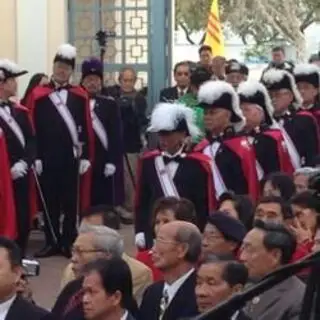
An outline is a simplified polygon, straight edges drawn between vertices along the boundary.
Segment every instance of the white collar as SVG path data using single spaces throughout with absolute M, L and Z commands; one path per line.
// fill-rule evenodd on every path
M 193 268 L 186 273 L 182 276 L 176 280 L 171 284 L 165 283 L 164 285 L 163 292 L 166 291 L 167 291 L 168 297 L 168 306 L 173 299 L 180 288 L 191 274 L 193 273 L 195 269 Z
M 183 89 L 177 86 L 178 93 L 181 93 L 186 94 L 188 90 L 188 87 L 187 87 Z
M 162 156 L 165 156 L 169 158 L 174 158 L 180 155 L 183 157 L 186 154 L 183 151 L 183 150 L 185 146 L 183 144 L 182 146 L 175 154 L 171 154 L 165 151 L 162 151 Z
M 128 316 L 128 312 L 126 309 L 123 315 L 120 319 L 121 320 L 126 320 Z
M 5 318 L 11 306 L 16 298 L 16 295 L 14 295 L 14 296 L 7 300 L 7 301 L 0 303 L 0 315 L 4 316 L 4 318 Z
M 237 319 L 240 312 L 239 310 L 235 312 L 231 318 L 231 320 L 236 320 Z
M 90 104 L 90 111 L 92 112 L 94 109 L 96 101 L 94 98 L 91 98 L 89 102 Z

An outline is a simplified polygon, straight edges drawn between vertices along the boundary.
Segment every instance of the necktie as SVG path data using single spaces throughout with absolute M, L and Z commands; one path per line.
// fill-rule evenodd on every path
M 160 309 L 159 320 L 163 320 L 162 319 L 167 308 L 169 304 L 169 297 L 167 289 L 164 289 L 160 302 Z

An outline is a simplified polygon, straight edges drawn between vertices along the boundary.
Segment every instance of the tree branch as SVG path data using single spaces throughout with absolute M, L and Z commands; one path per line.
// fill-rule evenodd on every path
M 199 45 L 202 45 L 204 43 L 206 36 L 206 32 L 204 32 L 201 39 L 199 43 Z
M 188 26 L 185 26 L 181 21 L 177 23 L 179 24 L 178 25 L 181 27 L 185 34 L 187 40 L 190 44 L 195 45 L 195 42 L 191 39 L 189 31 L 187 27 Z
M 302 22 L 300 26 L 300 30 L 302 33 L 315 21 L 313 15 L 314 17 L 314 11 L 310 11 Z

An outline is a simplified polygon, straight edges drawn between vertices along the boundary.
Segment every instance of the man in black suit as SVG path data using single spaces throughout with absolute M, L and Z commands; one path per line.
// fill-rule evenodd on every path
M 213 308 L 224 301 L 228 299 L 234 294 L 242 290 L 248 279 L 248 270 L 244 265 L 234 261 L 219 261 L 215 259 L 210 260 L 210 258 L 202 263 L 197 272 L 197 281 L 195 289 L 197 303 L 199 312 L 204 313 Z M 232 316 L 231 320 L 248 320 L 250 319 L 241 309 Z
M 130 269 L 126 262 L 120 258 L 111 258 L 110 260 L 102 259 L 97 260 L 87 265 L 84 271 L 85 275 L 83 283 L 83 308 L 86 320 L 97 320 L 101 319 L 110 320 L 135 320 L 128 310 L 133 299 L 133 290 L 132 277 Z
M 89 58 L 82 63 L 82 74 L 81 83 L 84 88 L 88 91 L 90 99 L 90 111 L 95 140 L 94 147 L 94 160 L 92 166 L 91 201 L 91 206 L 102 205 L 108 205 L 117 206 L 117 195 L 118 189 L 115 182 L 115 175 L 117 168 L 122 168 L 123 158 L 122 127 L 120 111 L 114 98 L 102 95 L 103 77 L 103 66 L 99 59 L 95 58 Z
M 76 48 L 68 44 L 63 44 L 58 49 L 53 62 L 53 73 L 50 83 L 45 86 L 35 88 L 30 96 L 28 107 L 31 111 L 37 138 L 37 151 L 36 170 L 40 178 L 48 213 L 45 217 L 45 224 L 46 246 L 35 255 L 40 258 L 48 257 L 62 253 L 67 257 L 71 256 L 70 250 L 77 233 L 76 226 L 80 203 L 85 209 L 89 204 L 89 193 L 85 191 L 89 184 L 90 170 L 92 155 L 92 130 L 89 109 L 89 103 L 87 93 L 79 86 L 70 84 L 72 74 L 74 70 L 76 61 Z M 64 217 L 62 227 L 60 225 L 60 218 L 63 213 Z M 83 191 L 81 195 L 79 190 Z
M 197 315 L 198 311 L 195 294 L 196 276 L 195 268 L 201 252 L 201 234 L 197 227 L 189 222 L 181 221 L 175 221 L 166 224 L 161 227 L 157 235 L 153 249 L 153 258 L 155 266 L 163 273 L 164 280 L 153 284 L 145 291 L 140 310 L 140 320 L 147 320 L 156 319 L 169 320 L 191 317 Z
M 1 267 L 0 290 L 0 319 L 7 320 L 27 319 L 30 320 L 46 320 L 53 319 L 49 312 L 29 302 L 17 293 L 17 284 L 22 275 L 22 259 L 19 247 L 12 241 L 2 236 L 0 238 L 0 263 Z
M 187 61 L 183 61 L 176 64 L 174 68 L 174 79 L 176 83 L 176 86 L 165 88 L 160 92 L 160 101 L 163 102 L 172 102 L 179 99 L 180 98 L 187 93 L 191 92 L 190 91 L 189 87 L 190 83 L 190 66 L 188 62 Z
M 119 71 L 118 84 L 108 87 L 103 90 L 103 94 L 111 96 L 115 99 L 119 107 L 122 121 L 122 136 L 124 147 L 124 151 L 125 155 L 124 160 L 124 181 L 124 198 L 121 205 L 117 205 L 116 209 L 120 216 L 123 223 L 130 224 L 133 222 L 133 213 L 135 189 L 136 171 L 137 162 L 141 151 L 147 144 L 145 137 L 145 129 L 148 123 L 146 115 L 147 107 L 147 102 L 145 96 L 136 90 L 135 87 L 138 79 L 138 75 L 135 69 L 129 66 L 126 66 Z
M 208 213 L 212 211 L 214 207 L 213 199 L 212 172 L 210 166 L 210 162 L 208 157 L 199 153 L 191 152 L 187 152 L 186 143 L 186 139 L 194 139 L 199 136 L 200 131 L 193 119 L 194 114 L 192 109 L 181 104 L 171 103 L 160 103 L 155 108 L 151 116 L 150 125 L 147 131 L 157 133 L 159 138 L 159 148 L 153 151 L 144 153 L 138 164 L 138 175 L 136 191 L 135 224 L 136 240 L 136 244 L 140 249 L 145 248 L 150 248 L 153 243 L 153 228 L 149 228 L 152 224 L 152 214 L 153 206 L 156 200 L 162 197 L 182 197 L 188 199 L 194 204 L 197 214 L 197 224 L 201 232 L 205 225 Z
M 0 60 L 0 126 L 6 139 L 7 151 L 10 163 L 16 213 L 17 230 L 18 232 L 17 242 L 24 253 L 27 247 L 30 225 L 30 219 L 31 213 L 30 200 L 32 194 L 30 184 L 31 167 L 33 163 L 35 155 L 35 141 L 31 123 L 27 109 L 11 101 L 10 98 L 16 94 L 17 88 L 17 82 L 16 78 L 27 73 L 27 71 L 21 69 L 13 62 L 9 60 Z

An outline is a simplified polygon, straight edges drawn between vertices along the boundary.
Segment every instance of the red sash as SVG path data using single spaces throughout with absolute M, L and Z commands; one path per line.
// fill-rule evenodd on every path
M 277 151 L 279 159 L 280 167 L 280 171 L 288 174 L 291 175 L 294 173 L 294 168 L 291 162 L 289 154 L 285 146 L 286 146 L 285 141 L 284 139 L 281 131 L 277 129 L 269 129 L 263 132 L 263 134 L 272 138 L 276 142 L 277 146 Z
M 256 168 L 256 157 L 254 149 L 250 145 L 246 137 L 239 137 L 235 137 L 231 139 L 225 140 L 221 143 L 224 144 L 234 152 L 239 157 L 241 161 L 241 165 L 244 175 L 246 178 L 248 186 L 248 193 L 252 198 L 255 202 L 259 196 L 259 183 Z M 210 143 L 204 138 L 194 149 L 195 152 L 202 152 Z
M 259 196 L 259 182 L 257 174 L 256 165 L 256 157 L 254 149 L 250 144 L 246 137 L 235 137 L 222 142 L 231 149 L 241 159 L 241 163 L 242 169 L 247 180 L 248 188 L 248 193 L 252 198 L 255 202 Z

